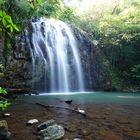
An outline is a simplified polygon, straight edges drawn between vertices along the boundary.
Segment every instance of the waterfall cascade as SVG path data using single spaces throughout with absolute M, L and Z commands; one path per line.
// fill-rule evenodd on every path
M 61 92 L 80 91 L 84 91 L 84 86 L 82 68 L 80 60 L 80 56 L 75 38 L 70 28 L 66 23 L 52 19 L 51 19 L 39 18 L 41 19 L 31 22 L 33 30 L 29 41 L 31 53 L 32 54 L 33 76 L 33 89 L 36 90 L 41 90 L 45 93 L 49 85 L 50 92 Z M 41 88 L 40 85 L 44 85 Z

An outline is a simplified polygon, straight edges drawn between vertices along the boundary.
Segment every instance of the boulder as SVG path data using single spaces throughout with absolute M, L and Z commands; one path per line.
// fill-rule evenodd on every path
M 11 136 L 11 132 L 8 131 L 8 125 L 6 120 L 1 120 L 0 123 L 0 140 L 9 140 L 10 136 Z
M 38 135 L 39 140 L 58 140 L 62 138 L 63 138 L 63 137 L 65 133 L 64 129 L 61 125 L 53 124 L 55 125 L 48 126 L 46 129 L 40 130 L 38 134 L 39 136 Z

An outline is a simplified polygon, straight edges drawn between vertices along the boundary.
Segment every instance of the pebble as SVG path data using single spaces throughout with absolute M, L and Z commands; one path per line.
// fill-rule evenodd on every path
M 37 123 L 40 122 L 36 119 L 32 119 L 27 122 L 28 125 L 32 125 Z
M 7 113 L 3 114 L 3 116 L 4 118 L 9 117 L 12 115 L 10 113 Z

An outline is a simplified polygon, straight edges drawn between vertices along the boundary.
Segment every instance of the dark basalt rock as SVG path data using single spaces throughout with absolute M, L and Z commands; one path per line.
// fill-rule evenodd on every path
M 83 70 L 85 83 L 86 84 L 85 86 L 88 91 L 91 90 L 91 91 L 96 90 L 100 90 L 102 91 L 107 90 L 112 91 L 112 84 L 109 78 L 109 69 L 108 71 L 109 64 L 106 63 L 103 56 L 102 51 L 94 44 L 92 40 L 90 40 L 86 32 L 83 31 L 79 29 L 72 26 L 71 27 L 76 38 L 77 39 L 78 47 L 80 51 L 80 56 L 82 63 Z

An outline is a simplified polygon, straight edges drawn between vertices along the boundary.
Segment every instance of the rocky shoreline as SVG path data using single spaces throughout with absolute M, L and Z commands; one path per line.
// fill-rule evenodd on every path
M 139 106 L 120 105 L 104 104 L 86 104 L 79 106 L 86 111 L 86 117 L 71 111 L 63 109 L 53 108 L 44 108 L 34 103 L 28 103 L 20 98 L 21 99 L 16 99 L 8 109 L 0 112 L 0 120 L 6 120 L 8 125 L 9 130 L 11 134 L 10 140 L 36 140 L 38 137 L 37 126 L 42 123 L 52 119 L 59 125 L 60 125 L 64 128 L 65 132 L 63 140 L 132 140 L 136 140 L 140 139 L 140 113 Z M 77 103 L 67 104 L 64 102 L 55 99 L 52 101 L 47 103 L 48 105 L 53 104 L 55 105 L 66 106 L 72 109 Z M 32 125 L 27 125 L 27 121 L 32 119 L 37 119 L 39 122 Z M 9 117 L 4 117 L 3 114 L 8 112 L 12 115 Z

